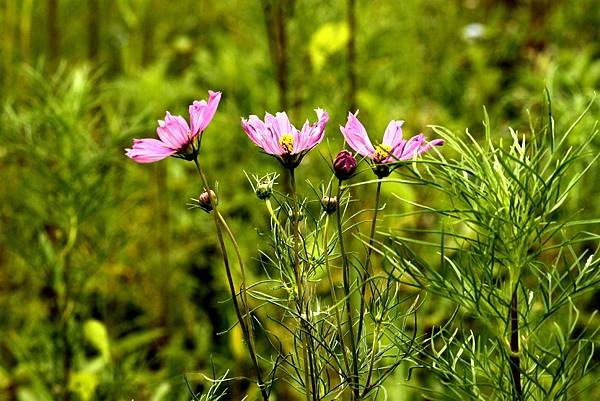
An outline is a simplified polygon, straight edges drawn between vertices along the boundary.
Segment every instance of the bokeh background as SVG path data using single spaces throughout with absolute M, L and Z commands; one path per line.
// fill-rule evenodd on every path
M 210 217 L 185 205 L 202 190 L 190 163 L 172 159 L 151 165 L 137 165 L 123 155 L 132 138 L 155 136 L 156 121 L 168 110 L 187 117 L 187 104 L 206 97 L 209 89 L 223 91 L 220 107 L 203 140 L 202 160 L 210 180 L 218 180 L 222 207 L 238 234 L 254 280 L 263 274 L 255 261 L 262 232 L 268 231 L 268 215 L 254 195 L 244 173 L 257 174 L 280 170 L 277 162 L 258 152 L 240 128 L 241 116 L 286 110 L 297 127 L 307 118 L 314 122 L 314 107 L 324 107 L 331 116 L 324 143 L 305 160 L 297 174 L 317 185 L 330 177 L 328 162 L 343 144 L 337 126 L 345 122 L 347 112 L 359 108 L 361 119 L 371 133 L 380 135 L 390 119 L 405 119 L 405 133 L 433 135 L 426 125 L 435 124 L 481 136 L 484 105 L 498 138 L 508 137 L 508 125 L 523 131 L 547 116 L 545 87 L 550 95 L 557 128 L 564 130 L 579 116 L 600 86 L 600 8 L 596 0 L 389 0 L 247 0 L 0 0 L 0 400 L 190 400 L 183 374 L 195 390 L 206 384 L 200 374 L 252 375 L 238 329 L 222 335 L 235 321 Z M 596 165 L 567 205 L 565 213 L 590 218 L 600 216 Z M 434 381 L 423 372 L 406 383 L 404 373 L 389 382 L 392 400 L 423 400 L 416 386 Z M 384 187 L 391 211 L 410 207 L 392 200 L 391 191 L 421 203 L 433 202 L 429 191 L 390 185 Z M 424 325 L 434 325 L 452 313 L 452 305 L 439 303 L 423 306 Z M 570 140 L 581 141 L 591 132 L 600 110 L 596 101 Z M 597 293 L 582 300 L 583 314 L 599 308 Z M 418 217 L 402 220 L 402 225 L 426 227 L 436 222 Z M 229 399 L 238 400 L 248 383 L 232 382 Z M 282 384 L 277 390 L 278 399 L 293 399 Z

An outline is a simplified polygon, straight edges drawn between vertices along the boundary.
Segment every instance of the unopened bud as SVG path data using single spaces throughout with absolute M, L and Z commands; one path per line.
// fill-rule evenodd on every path
M 390 175 L 391 171 L 387 164 L 381 164 L 377 163 L 372 165 L 372 169 L 376 176 L 380 179 L 384 178 Z
M 273 187 L 276 183 L 276 179 L 277 179 L 279 175 L 274 173 L 270 173 L 260 178 L 255 175 L 253 177 L 256 183 L 256 184 L 252 186 L 254 190 L 257 197 L 261 200 L 265 200 L 269 199 L 273 192 Z
M 213 190 L 211 190 L 207 191 L 206 188 L 201 194 L 198 199 L 198 203 L 200 207 L 201 208 L 208 213 L 209 212 L 213 210 L 214 206 L 218 204 L 217 196 Z
M 331 197 L 327 196 L 323 196 L 321 199 L 321 204 L 324 210 L 327 214 L 331 214 L 335 212 L 337 210 L 338 206 L 338 200 L 336 196 Z
M 346 150 L 341 150 L 337 155 L 334 161 L 333 166 L 334 172 L 336 176 L 339 180 L 345 180 L 351 177 L 354 172 L 355 172 L 357 165 L 356 159 L 354 157 L 350 152 Z
M 269 182 L 260 182 L 256 188 L 255 192 L 258 198 L 262 200 L 266 200 L 269 199 L 272 193 L 273 189 L 273 184 Z

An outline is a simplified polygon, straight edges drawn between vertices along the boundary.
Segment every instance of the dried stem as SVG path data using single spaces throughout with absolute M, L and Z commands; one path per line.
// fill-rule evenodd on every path
M 356 18 L 355 14 L 356 2 L 355 0 L 348 0 L 347 4 L 348 10 L 347 19 L 349 31 L 349 38 L 347 46 L 348 77 L 348 82 L 349 86 L 348 90 L 349 110 L 355 111 L 357 107 L 356 100 L 357 85 L 356 70 L 356 48 L 355 44 L 356 32 Z
M 60 32 L 58 24 L 59 4 L 59 0 L 47 0 L 47 30 L 48 52 L 48 57 L 49 63 L 53 69 L 54 68 L 58 60 L 60 52 Z
M 288 97 L 288 80 L 287 73 L 288 67 L 286 55 L 287 51 L 287 39 L 285 25 L 284 1 L 274 0 L 262 0 L 263 11 L 265 19 L 265 23 L 271 59 L 275 68 L 275 73 L 279 94 L 279 102 L 280 106 L 283 110 L 287 109 Z
M 99 0 L 88 0 L 88 58 L 93 61 L 97 60 L 99 51 L 100 35 L 100 7 Z

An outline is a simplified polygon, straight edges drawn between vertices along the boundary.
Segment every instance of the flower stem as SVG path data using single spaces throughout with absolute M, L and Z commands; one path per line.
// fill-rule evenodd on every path
M 371 354 L 368 372 L 363 393 L 363 397 L 369 392 L 370 388 L 369 388 L 374 366 L 376 354 L 376 345 L 377 345 L 381 327 L 381 323 L 377 322 L 375 329 L 371 350 Z
M 347 371 L 351 368 L 345 351 L 345 344 L 343 332 L 341 322 L 341 317 L 339 311 L 337 307 L 337 298 L 335 289 L 331 270 L 329 266 L 328 236 L 329 216 L 330 214 L 326 214 L 324 226 L 323 231 L 323 242 L 324 256 L 325 270 L 327 271 L 332 301 L 333 305 L 334 305 L 336 324 L 345 367 Z
M 59 253 L 57 262 L 55 267 L 58 278 L 54 280 L 55 308 L 51 308 L 57 313 L 54 317 L 58 331 L 59 338 L 62 348 L 62 381 L 60 390 L 61 392 L 60 399 L 68 401 L 70 395 L 69 384 L 73 355 L 73 346 L 69 338 L 73 313 L 74 301 L 72 298 L 72 285 L 69 264 L 70 266 L 71 253 L 75 245 L 78 234 L 78 220 L 76 214 L 71 214 L 69 221 L 68 235 L 66 244 Z
M 256 372 L 257 379 L 257 383 L 264 401 L 268 401 L 269 397 L 261 373 L 254 347 L 251 324 L 245 292 L 245 278 L 243 264 L 237 243 L 227 224 L 218 211 L 216 203 L 212 197 L 210 199 L 213 210 L 213 216 L 219 243 L 221 249 L 227 277 L 229 287 L 231 294 L 234 307 L 238 321 L 242 330 L 249 353 Z M 245 304 L 247 321 L 247 325 L 241 313 L 234 284 L 226 248 L 221 230 L 221 224 L 226 229 L 234 245 L 239 260 L 243 283 L 242 284 L 243 303 Z M 210 186 L 207 179 L 202 170 L 196 157 L 194 161 L 206 191 L 210 194 Z
M 281 235 L 286 235 L 285 231 L 282 226 L 273 209 L 270 199 L 266 199 L 265 202 L 266 206 L 271 218 L 275 223 L 279 229 L 279 231 L 283 234 Z
M 246 322 L 250 344 L 253 350 L 253 356 L 256 352 L 255 349 L 251 318 L 247 296 L 246 278 L 244 265 L 239 246 L 235 237 L 221 213 L 215 210 L 215 213 L 218 217 L 223 227 L 226 231 L 232 243 L 239 263 L 242 283 L 240 292 L 242 296 L 242 302 L 245 308 L 245 312 Z
M 311 397 L 311 387 L 314 391 L 314 383 L 311 379 L 312 375 L 310 371 L 312 366 L 309 362 L 308 343 L 310 336 L 307 323 L 302 317 L 303 313 L 306 312 L 306 319 L 309 318 L 307 305 L 306 309 L 304 306 L 309 304 L 304 300 L 303 281 L 303 273 L 301 273 L 299 249 L 300 236 L 299 227 L 299 219 L 300 217 L 295 178 L 294 169 L 289 169 L 290 175 L 290 183 L 292 198 L 292 215 L 294 246 L 294 271 L 297 287 L 297 292 L 296 305 L 298 312 L 301 325 L 300 330 L 300 335 L 303 349 L 304 378 L 306 389 L 306 400 L 310 401 Z M 313 390 L 313 396 L 315 395 Z
M 366 302 L 366 298 L 365 300 L 367 282 L 370 277 L 370 271 L 371 257 L 373 245 L 380 199 L 381 187 L 382 182 L 378 181 L 376 190 L 374 210 L 371 225 L 369 238 L 369 242 L 366 255 L 366 259 L 364 265 L 364 271 L 361 280 L 361 287 L 360 310 L 357 334 L 357 342 L 360 341 L 364 321 L 364 317 Z
M 290 169 L 290 183 L 292 198 L 292 219 L 293 229 L 294 251 L 294 271 L 298 293 L 298 298 L 302 304 L 304 300 L 302 281 L 302 276 L 300 264 L 299 245 L 300 238 L 299 225 L 299 209 L 296 188 L 294 169 Z
M 513 399 L 516 401 L 522 400 L 522 390 L 520 372 L 519 340 L 518 313 L 518 284 L 517 284 L 512 294 L 510 313 L 511 334 L 510 341 L 511 356 L 510 357 L 510 369 L 513 382 Z
M 344 289 L 347 313 L 348 327 L 350 338 L 350 346 L 353 362 L 353 371 L 351 375 L 350 385 L 353 393 L 353 400 L 360 400 L 358 365 L 358 356 L 354 336 L 351 298 L 350 283 L 350 272 L 344 246 L 342 225 L 341 222 L 341 205 L 342 181 L 339 179 L 337 197 L 340 203 L 340 206 L 337 211 L 337 220 L 338 236 L 343 267 L 343 285 Z

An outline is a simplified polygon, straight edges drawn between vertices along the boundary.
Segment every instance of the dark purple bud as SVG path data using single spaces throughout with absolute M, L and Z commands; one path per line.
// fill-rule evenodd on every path
M 334 172 L 336 176 L 339 180 L 345 180 L 351 177 L 354 172 L 355 172 L 357 165 L 356 159 L 354 157 L 350 152 L 346 150 L 341 150 L 337 155 L 334 161 L 333 166 Z

